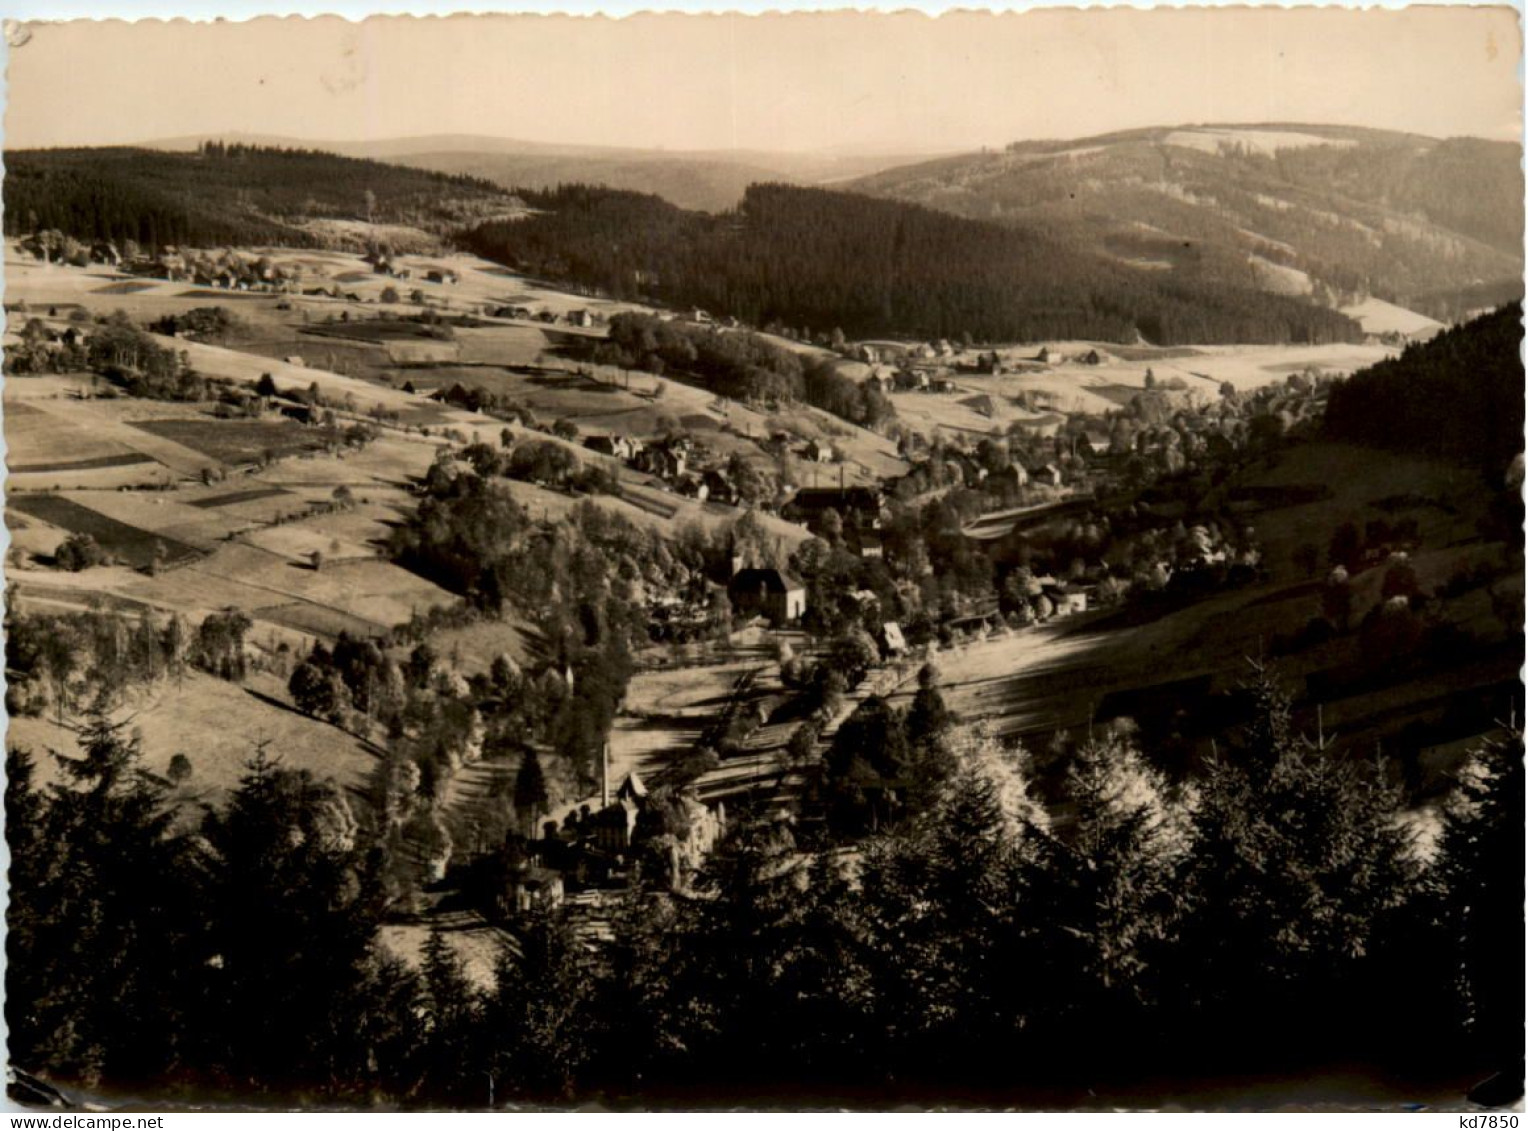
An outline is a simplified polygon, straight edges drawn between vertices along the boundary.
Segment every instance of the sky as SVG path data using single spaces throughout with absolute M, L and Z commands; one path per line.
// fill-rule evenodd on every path
M 921 153 L 970 149 L 1032 138 L 1068 138 L 1139 126 L 1268 121 L 1364 125 L 1438 136 L 1522 136 L 1521 33 L 1514 8 L 1447 6 L 1396 10 L 1343 8 L 1043 9 L 1014 13 L 797 13 L 786 15 L 495 16 L 263 19 L 246 22 L 83 21 L 28 24 L 9 54 L 6 147 L 127 143 L 192 135 L 253 134 L 352 141 L 444 134 L 470 134 L 570 144 L 671 149 Z

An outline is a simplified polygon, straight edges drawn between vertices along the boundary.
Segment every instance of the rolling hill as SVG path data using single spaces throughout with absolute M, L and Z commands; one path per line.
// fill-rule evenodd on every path
M 1074 244 L 1095 247 L 1123 265 L 1160 277 L 1235 280 L 1271 293 L 1312 294 L 1327 305 L 1345 306 L 1373 296 L 1445 321 L 1521 296 L 1523 230 L 1521 151 L 1516 144 L 1461 138 L 1445 140 L 1349 127 L 1271 125 L 1143 129 L 1072 141 L 1021 142 L 999 151 L 945 158 L 876 173 L 845 186 L 860 192 L 923 205 L 965 217 L 1042 231 Z
M 681 210 L 655 197 L 583 185 L 524 196 L 536 212 L 524 219 L 483 224 L 460 237 L 471 251 L 533 276 L 598 291 L 612 298 L 649 301 L 735 316 L 755 326 L 826 335 L 837 328 L 852 337 L 887 336 L 1012 341 L 1079 339 L 1158 344 L 1258 342 L 1313 343 L 1362 340 L 1358 323 L 1305 297 L 1263 294 L 1245 279 L 1202 270 L 1193 277 L 1172 277 L 1120 263 L 1084 242 L 1060 239 L 1045 231 L 961 218 L 912 204 L 818 188 L 759 183 L 750 187 L 738 209 L 718 215 Z

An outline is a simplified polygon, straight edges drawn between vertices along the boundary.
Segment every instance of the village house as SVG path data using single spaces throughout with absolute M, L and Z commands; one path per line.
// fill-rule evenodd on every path
M 568 313 L 567 318 L 568 324 L 582 328 L 591 328 L 596 324 L 593 314 L 587 310 L 578 310 Z
M 806 610 L 806 594 L 804 585 L 778 570 L 770 568 L 749 568 L 738 570 L 728 584 L 728 595 L 735 613 L 748 617 L 762 615 L 769 619 L 776 628 L 797 621 Z
M 599 850 L 613 854 L 622 854 L 629 850 L 641 811 L 648 796 L 648 789 L 635 770 L 625 777 L 616 791 L 613 800 L 603 795 L 601 809 L 591 814 L 583 827 Z M 601 793 L 609 794 L 607 785 Z
M 677 445 L 663 444 L 651 447 L 640 446 L 631 458 L 632 466 L 637 470 L 668 480 L 676 480 L 685 475 L 687 462 L 685 453 Z
M 832 462 L 835 458 L 831 444 L 815 439 L 808 442 L 801 451 L 802 458 L 809 461 L 823 463 Z
M 709 486 L 703 478 L 695 474 L 680 474 L 675 481 L 674 488 L 677 493 L 684 497 L 704 501 L 709 497 Z
M 498 910 L 502 915 L 515 916 L 525 915 L 535 911 L 550 910 L 560 905 L 564 898 L 564 881 L 561 872 L 528 862 L 510 869 Z
M 318 418 L 314 407 L 305 403 L 282 397 L 272 398 L 273 405 L 282 416 L 302 424 L 314 424 Z
M 865 589 L 860 589 L 849 594 L 860 608 L 861 613 L 870 608 L 879 606 L 879 598 L 873 590 Z
M 884 546 L 880 533 L 874 530 L 855 532 L 854 539 L 857 543 L 859 556 L 864 559 L 871 560 L 880 560 L 884 558 Z
M 851 521 L 873 528 L 878 527 L 884 499 L 882 492 L 876 487 L 858 487 L 800 488 L 785 505 L 784 516 L 791 521 L 806 523 L 810 526 L 817 521 L 829 510 L 835 510 L 847 523 Z
M 1030 474 L 1031 479 L 1038 484 L 1056 488 L 1062 487 L 1063 479 L 1063 472 L 1054 464 L 1049 463 L 1041 467 L 1033 470 Z
M 1030 478 L 1028 471 L 1019 464 L 1013 463 L 989 475 L 987 482 L 998 490 L 1005 490 L 1011 492 L 1028 485 Z
M 590 435 L 584 442 L 584 447 L 592 451 L 615 457 L 624 461 L 631 460 L 641 452 L 643 446 L 639 440 L 619 434 Z
M 875 637 L 883 658 L 892 658 L 904 655 L 909 650 L 904 635 L 898 622 L 887 622 L 882 624 Z
M 706 499 L 734 506 L 738 501 L 737 489 L 735 485 L 722 469 L 712 468 L 705 471 L 703 475 L 703 483 L 707 491 Z
M 1077 438 L 1079 442 L 1086 445 L 1087 449 L 1096 455 L 1106 454 L 1111 450 L 1112 442 L 1109 436 L 1104 432 L 1094 429 L 1086 429 Z

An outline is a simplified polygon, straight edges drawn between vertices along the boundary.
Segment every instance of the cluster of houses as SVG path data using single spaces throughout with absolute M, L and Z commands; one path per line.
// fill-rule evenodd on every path
M 665 489 L 686 498 L 736 505 L 740 497 L 736 484 L 721 466 L 699 468 L 693 463 L 696 455 L 693 443 L 687 436 L 677 435 L 646 442 L 638 438 L 617 433 L 591 435 L 583 441 L 586 448 L 618 459 L 633 469 L 661 480 Z
M 933 342 L 909 343 L 881 341 L 862 342 L 845 351 L 854 359 L 874 365 L 881 364 L 897 364 L 912 361 L 924 361 L 951 360 L 960 355 L 962 349 L 947 339 L 939 339 Z
M 881 536 L 882 512 L 886 502 L 885 493 L 878 487 L 841 485 L 836 487 L 802 487 L 787 499 L 781 509 L 781 515 L 787 520 L 803 524 L 815 534 L 830 533 L 827 522 L 829 511 L 837 517 L 840 536 L 846 548 L 864 558 L 879 559 L 885 557 Z
M 957 449 L 944 451 L 939 458 L 939 468 L 934 466 L 933 457 L 913 461 L 911 468 L 902 478 L 910 484 L 914 495 L 941 485 L 958 485 L 971 489 L 1007 495 L 1031 484 L 1060 490 L 1067 481 L 1066 473 L 1054 462 L 1038 463 L 1028 466 L 1016 460 L 994 471 L 969 453 Z
M 297 264 L 279 264 L 264 256 L 251 259 L 229 251 L 216 254 L 204 253 L 183 253 L 173 248 L 165 248 L 156 256 L 139 258 L 117 265 L 133 275 L 185 282 L 195 285 L 242 292 L 297 293 L 301 290 L 302 270 Z
M 414 277 L 413 269 L 406 267 L 391 251 L 384 247 L 374 247 L 362 257 L 363 261 L 371 266 L 374 274 L 400 280 L 408 280 Z M 426 265 L 421 270 L 421 276 L 425 281 L 439 284 L 454 285 L 460 283 L 460 274 L 452 268 L 436 265 Z
M 870 374 L 864 382 L 866 388 L 880 393 L 903 392 L 926 392 L 940 394 L 951 394 L 959 391 L 959 386 L 947 372 L 940 370 L 931 371 L 926 368 L 901 367 L 893 369 L 878 369 Z
M 546 820 L 539 836 L 530 838 L 509 857 L 494 893 L 494 910 L 500 917 L 512 918 L 558 906 L 575 890 L 620 889 L 630 884 L 645 855 L 648 862 L 666 872 L 669 885 L 678 889 L 694 873 L 726 829 L 725 805 L 704 805 L 692 792 L 656 795 L 633 769 L 612 789 L 609 782 L 608 749 L 602 767 L 600 796 L 568 808 L 561 821 Z
M 490 317 L 523 321 L 533 321 L 548 325 L 561 323 L 579 328 L 592 329 L 605 324 L 606 320 L 602 314 L 585 309 L 574 310 L 560 316 L 556 312 L 544 309 L 537 311 L 526 305 L 499 305 L 487 308 L 484 313 Z

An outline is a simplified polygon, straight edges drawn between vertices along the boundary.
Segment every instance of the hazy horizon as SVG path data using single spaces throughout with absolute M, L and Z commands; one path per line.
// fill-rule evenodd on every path
M 10 51 L 7 148 L 129 144 L 242 134 L 345 144 L 454 136 L 545 146 L 695 152 L 930 155 L 1160 126 L 1298 124 L 1368 127 L 1433 136 L 1521 140 L 1520 33 L 1515 8 L 1447 6 L 1402 9 L 1038 9 L 1020 13 L 796 13 L 785 15 L 488 16 L 261 19 L 240 23 L 84 21 L 28 25 L 30 40 Z

